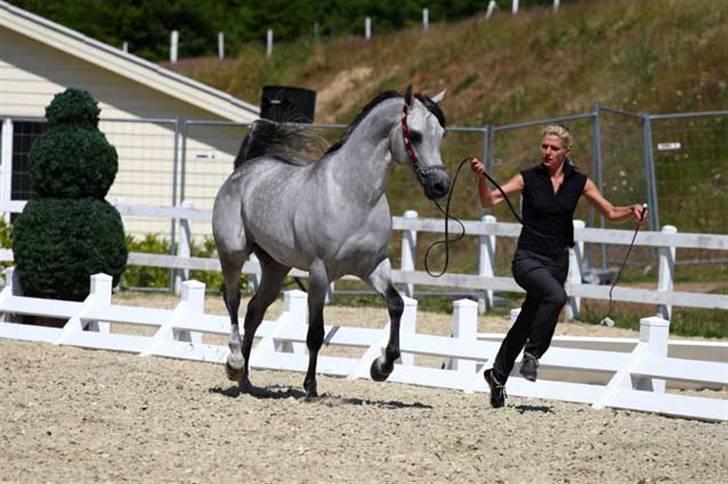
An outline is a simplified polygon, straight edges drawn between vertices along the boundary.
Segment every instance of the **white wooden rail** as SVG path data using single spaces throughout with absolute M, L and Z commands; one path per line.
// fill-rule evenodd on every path
M 541 379 L 533 384 L 515 376 L 509 379 L 507 391 L 511 395 L 587 403 L 597 407 L 623 408 L 718 421 L 728 421 L 728 400 L 667 393 L 666 388 L 682 385 L 723 388 L 728 387 L 728 343 L 668 342 L 669 322 L 659 317 L 642 318 L 639 340 L 617 341 L 611 350 L 589 348 L 596 338 L 573 338 L 561 346 L 558 339 L 542 360 Z M 202 334 L 229 335 L 228 317 L 204 313 L 204 285 L 194 280 L 182 283 L 181 300 L 174 310 L 165 310 L 111 304 L 111 278 L 103 274 L 92 275 L 90 295 L 82 302 L 37 299 L 16 295 L 11 268 L 6 287 L 0 293 L 0 337 L 150 355 L 223 363 L 229 350 L 224 346 L 205 343 Z M 487 390 L 480 370 L 490 365 L 497 351 L 502 335 L 481 335 L 476 332 L 478 304 L 469 300 L 457 301 L 454 314 L 455 337 L 418 334 L 416 330 L 416 301 L 406 297 L 401 333 L 402 358 L 388 381 L 479 392 Z M 305 350 L 306 329 L 306 294 L 299 291 L 291 291 L 284 294 L 284 311 L 277 321 L 263 321 L 256 335 L 262 338 L 254 347 L 250 363 L 252 368 L 306 371 L 308 358 Z M 383 352 L 388 336 L 385 310 L 381 329 L 326 325 L 325 330 L 327 344 L 360 348 L 363 354 L 357 357 L 320 356 L 319 373 L 353 378 L 368 378 L 371 361 Z M 60 318 L 66 321 L 62 329 L 10 322 L 17 313 Z M 674 345 L 697 348 L 699 353 L 713 351 L 718 361 L 670 357 Z M 110 326 L 119 323 L 157 328 L 153 336 L 112 332 Z M 413 355 L 427 355 L 441 358 L 447 363 L 441 367 L 416 365 Z M 547 378 L 550 370 L 561 372 L 559 378 Z M 606 382 L 591 377 L 595 373 L 608 376 Z
M 402 231 L 401 256 L 401 268 L 393 272 L 393 282 L 405 285 L 405 293 L 413 298 L 416 284 L 483 291 L 483 298 L 479 302 L 481 311 L 492 306 L 493 291 L 523 292 L 511 277 L 494 277 L 497 237 L 517 237 L 520 232 L 520 224 L 498 223 L 493 216 L 487 215 L 478 221 L 464 221 L 467 235 L 478 237 L 478 257 L 477 274 L 446 274 L 436 280 L 422 271 L 415 271 L 415 257 L 418 232 L 444 233 L 443 219 L 418 218 L 416 211 L 407 211 L 403 217 L 393 217 L 393 230 Z M 673 284 L 676 249 L 700 249 L 728 251 L 728 235 L 712 234 L 680 234 L 675 227 L 665 226 L 661 232 L 640 231 L 634 245 L 660 248 L 658 283 L 656 289 L 643 289 L 616 287 L 613 292 L 613 300 L 619 301 L 654 304 L 663 318 L 670 319 L 672 306 L 728 310 L 728 295 L 673 291 Z M 585 242 L 627 245 L 632 241 L 633 230 L 585 228 L 584 222 L 576 220 L 574 237 L 577 244 L 570 254 L 570 273 L 565 286 L 569 298 L 567 317 L 578 319 L 581 298 L 609 299 L 609 288 L 605 286 L 582 284 L 581 272 Z M 186 204 L 177 208 L 130 205 L 119 199 L 113 202 L 123 216 L 175 218 L 180 221 L 181 240 L 186 240 L 187 223 L 192 220 L 207 221 L 211 219 L 211 211 L 195 209 Z M 129 258 L 129 264 L 186 269 L 220 270 L 217 259 L 193 258 L 182 252 L 179 257 L 160 255 L 132 253 Z M 261 268 L 253 258 L 242 271 L 259 278 Z M 306 272 L 293 270 L 291 276 L 306 277 Z M 448 228 L 452 234 L 460 228 L 453 221 Z
M 418 232 L 444 233 L 443 219 L 417 218 L 417 212 L 407 211 L 404 217 L 393 217 L 393 230 L 402 231 L 401 268 L 393 271 L 393 282 L 404 285 L 406 294 L 413 298 L 416 285 L 466 289 L 484 293 L 479 303 L 481 311 L 492 304 L 492 291 L 524 292 L 511 277 L 494 276 L 497 237 L 517 237 L 520 232 L 520 224 L 498 223 L 494 217 L 487 215 L 478 221 L 463 221 L 467 235 L 478 237 L 478 257 L 477 274 L 464 274 L 448 273 L 439 278 L 432 278 L 425 271 L 415 271 L 415 257 Z M 655 289 L 615 287 L 612 297 L 615 301 L 654 304 L 659 315 L 666 319 L 670 319 L 672 306 L 728 310 L 728 295 L 673 291 L 676 249 L 699 249 L 728 251 L 728 235 L 712 234 L 680 234 L 673 226 L 665 226 L 661 232 L 640 231 L 634 245 L 660 248 L 658 283 Z M 609 299 L 609 287 L 581 283 L 581 269 L 585 242 L 627 245 L 632 241 L 633 230 L 622 230 L 585 228 L 583 222 L 576 220 L 574 233 L 576 244 L 570 255 L 570 271 L 565 288 L 568 295 L 567 317 L 578 319 L 581 298 Z M 180 223 L 180 241 L 189 241 L 189 221 L 211 221 L 211 211 L 196 209 L 185 203 L 178 207 L 164 207 L 127 204 L 122 198 L 112 202 L 123 217 L 135 217 L 177 219 Z M 220 271 L 218 259 L 190 257 L 188 245 L 181 242 L 178 255 L 131 253 L 128 259 L 130 265 L 172 268 L 182 271 L 195 270 Z M 244 267 L 242 272 L 250 275 L 254 284 L 260 277 L 260 266 L 255 258 L 251 257 Z M 12 251 L 0 250 L 0 261 L 12 261 Z M 297 277 L 307 277 L 307 272 L 293 269 L 291 275 Z M 455 234 L 460 228 L 452 221 L 448 230 Z

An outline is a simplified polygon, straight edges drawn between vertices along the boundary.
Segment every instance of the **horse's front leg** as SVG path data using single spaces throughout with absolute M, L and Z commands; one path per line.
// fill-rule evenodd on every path
M 329 283 L 328 276 L 323 261 L 316 259 L 309 269 L 309 287 L 308 296 L 309 324 L 307 336 L 307 347 L 309 351 L 309 364 L 306 376 L 304 380 L 304 388 L 306 392 L 306 398 L 310 399 L 318 396 L 317 390 L 316 371 L 318 353 L 322 345 L 324 337 L 324 325 L 323 310 L 325 299 L 325 294 Z
M 390 331 L 389 340 L 383 356 L 374 360 L 369 373 L 374 381 L 382 381 L 386 380 L 393 370 L 395 361 L 400 357 L 400 345 L 399 341 L 400 323 L 401 317 L 404 310 L 404 302 L 398 291 L 393 286 L 391 280 L 391 265 L 389 259 L 384 259 L 372 272 L 369 276 L 369 282 L 376 291 L 384 297 L 388 308 L 390 319 Z

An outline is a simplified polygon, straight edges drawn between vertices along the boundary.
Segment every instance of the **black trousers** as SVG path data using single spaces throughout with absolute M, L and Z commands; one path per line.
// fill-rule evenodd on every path
M 519 248 L 513 258 L 512 269 L 515 280 L 527 293 L 519 315 L 503 341 L 495 360 L 493 367 L 495 376 L 499 382 L 505 383 L 513 368 L 517 356 L 523 349 L 536 358 L 540 358 L 546 351 L 550 345 L 560 312 L 568 299 L 563 287 L 568 273 L 569 257 L 568 249 L 555 256 L 549 257 Z

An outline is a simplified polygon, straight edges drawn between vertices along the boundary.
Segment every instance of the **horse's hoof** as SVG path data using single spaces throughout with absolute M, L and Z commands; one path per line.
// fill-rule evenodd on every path
M 226 374 L 229 380 L 236 382 L 240 382 L 244 375 L 243 367 L 244 363 L 242 355 L 240 354 L 231 353 L 228 357 L 225 366 Z
M 243 377 L 243 368 L 236 369 L 230 366 L 230 364 L 226 362 L 225 367 L 226 375 L 229 380 L 235 382 L 240 382 Z
M 373 380 L 379 382 L 385 381 L 393 371 L 393 366 L 387 369 L 383 363 L 384 359 L 380 357 L 374 360 L 371 366 L 370 371 L 370 375 Z

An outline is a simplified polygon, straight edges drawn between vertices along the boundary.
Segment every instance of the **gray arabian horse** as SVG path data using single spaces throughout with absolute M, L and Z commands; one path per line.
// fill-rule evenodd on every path
M 233 172 L 218 191 L 213 210 L 213 231 L 224 277 L 224 299 L 231 323 L 230 352 L 225 368 L 229 379 L 249 386 L 249 359 L 254 335 L 268 307 L 277 297 L 287 274 L 292 267 L 309 271 L 308 309 L 309 323 L 306 343 L 309 351 L 309 366 L 303 383 L 307 398 L 317 397 L 316 371 L 317 357 L 324 338 L 323 305 L 328 284 L 344 275 L 354 275 L 369 283 L 386 301 L 391 321 L 389 339 L 384 355 L 374 360 L 370 373 L 375 381 L 384 381 L 393 370 L 395 361 L 400 357 L 399 330 L 404 301 L 391 283 L 391 265 L 388 256 L 392 222 L 386 191 L 391 161 L 410 165 L 429 200 L 439 199 L 448 193 L 450 181 L 442 163 L 440 150 L 445 128 L 444 116 L 437 103 L 444 97 L 444 91 L 432 98 L 412 93 L 410 85 L 404 95 L 388 91 L 373 99 L 354 120 L 341 140 L 332 146 L 318 161 L 307 163 L 283 149 L 292 130 L 281 124 L 260 120 L 255 122 L 242 144 Z M 242 342 L 239 331 L 238 310 L 240 302 L 239 280 L 242 266 L 252 251 L 260 260 L 262 275 L 258 290 L 247 305 Z

